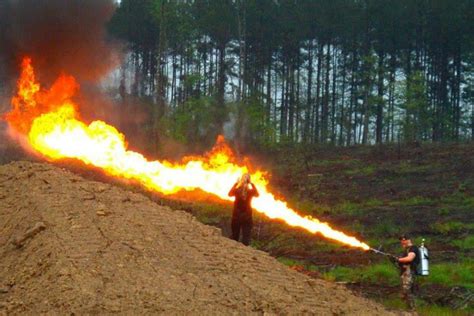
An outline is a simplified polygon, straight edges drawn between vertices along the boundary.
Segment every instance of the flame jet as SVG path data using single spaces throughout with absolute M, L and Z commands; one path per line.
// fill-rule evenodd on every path
M 233 158 L 232 150 L 226 144 L 223 137 L 219 137 L 216 145 L 207 156 L 185 158 L 183 163 L 177 164 L 165 161 L 150 161 L 139 153 L 128 150 L 124 135 L 115 128 L 102 121 L 94 121 L 88 124 L 81 121 L 77 105 L 71 100 L 79 87 L 73 77 L 63 75 L 59 77 L 49 90 L 42 89 L 36 81 L 31 59 L 25 58 L 22 63 L 22 72 L 18 84 L 18 93 L 12 100 L 12 109 L 5 117 L 11 128 L 26 137 L 29 145 L 35 152 L 52 161 L 67 158 L 73 158 L 102 169 L 111 176 L 137 181 L 148 189 L 169 195 L 182 190 L 190 191 L 198 189 L 226 200 L 232 200 L 227 194 L 234 181 L 242 174 L 248 172 L 248 168 L 237 164 Z M 368 245 L 342 232 L 332 229 L 329 225 L 309 216 L 303 217 L 281 200 L 277 199 L 268 189 L 268 183 L 262 171 L 252 173 L 252 178 L 260 193 L 259 197 L 253 200 L 254 209 L 272 219 L 279 219 L 291 226 L 300 227 L 314 234 L 319 233 L 325 237 L 349 246 L 367 250 L 371 249 Z

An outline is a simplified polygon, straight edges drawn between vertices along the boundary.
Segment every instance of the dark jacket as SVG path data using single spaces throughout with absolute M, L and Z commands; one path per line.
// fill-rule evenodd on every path
M 233 219 L 246 220 L 252 220 L 252 212 L 251 201 L 253 197 L 258 197 L 259 195 L 258 191 L 253 183 L 250 184 L 252 188 L 248 188 L 246 196 L 245 196 L 240 188 L 237 188 L 237 182 L 231 189 L 228 194 L 230 196 L 235 196 L 234 206 L 233 213 Z

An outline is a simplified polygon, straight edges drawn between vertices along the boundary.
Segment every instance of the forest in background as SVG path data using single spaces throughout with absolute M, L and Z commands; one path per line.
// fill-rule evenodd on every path
M 109 24 L 109 33 L 125 42 L 127 53 L 119 72 L 119 92 L 121 101 L 148 112 L 146 123 L 139 126 L 154 143 L 151 148 L 159 148 L 160 137 L 166 135 L 185 144 L 212 143 L 217 134 L 224 133 L 243 146 L 258 146 L 288 143 L 347 145 L 404 142 L 443 142 L 471 140 L 474 136 L 474 2 L 470 0 L 273 0 L 145 0 L 141 1 L 121 0 Z

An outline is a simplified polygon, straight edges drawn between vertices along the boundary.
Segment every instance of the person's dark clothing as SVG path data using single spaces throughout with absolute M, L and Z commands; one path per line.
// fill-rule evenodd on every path
M 242 230 L 242 243 L 247 246 L 250 244 L 251 234 L 251 232 L 253 224 L 252 220 L 248 221 L 243 221 L 233 217 L 232 220 L 231 224 L 232 234 L 232 239 L 238 241 L 239 241 L 240 233 Z
M 415 253 L 415 258 L 409 263 L 404 263 L 400 265 L 401 274 L 409 265 L 411 272 L 414 273 L 415 273 L 417 269 L 418 264 L 420 263 L 420 259 L 419 250 L 417 246 L 413 245 L 405 249 L 403 257 L 409 256 L 407 255 L 412 252 Z
M 402 297 L 405 302 L 410 309 L 414 309 L 415 307 L 416 271 L 417 266 L 420 261 L 419 255 L 419 251 L 417 246 L 412 245 L 406 249 L 404 253 L 404 258 L 411 252 L 415 253 L 415 258 L 409 263 L 400 263 L 400 274 L 402 286 L 401 291 Z
M 251 231 L 253 224 L 252 215 L 252 211 L 251 202 L 253 197 L 258 197 L 259 194 L 255 186 L 251 183 L 251 188 L 248 188 L 245 194 L 241 188 L 237 188 L 237 184 L 235 184 L 229 192 L 229 196 L 235 196 L 234 206 L 231 225 L 232 231 L 232 239 L 239 241 L 240 233 L 242 230 L 242 243 L 246 245 L 250 244 Z

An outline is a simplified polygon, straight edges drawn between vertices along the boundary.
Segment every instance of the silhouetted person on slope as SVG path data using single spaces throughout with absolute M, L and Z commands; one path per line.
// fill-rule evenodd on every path
M 250 180 L 250 176 L 248 173 L 241 176 L 241 177 L 233 186 L 228 195 L 235 197 L 231 226 L 232 230 L 232 239 L 239 241 L 240 233 L 242 229 L 242 243 L 245 245 L 249 245 L 251 236 L 251 230 L 253 225 L 251 201 L 253 197 L 258 197 L 259 194 L 255 186 Z

